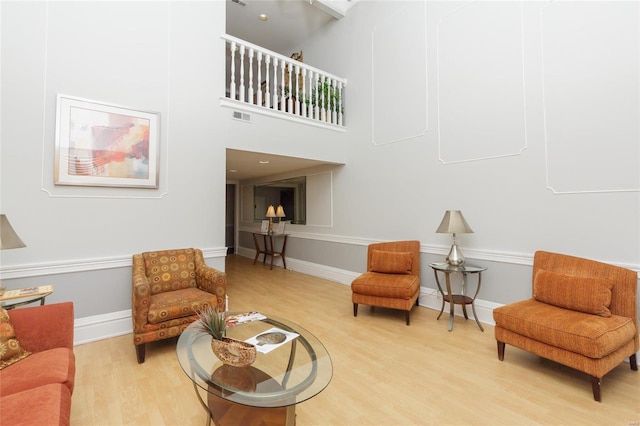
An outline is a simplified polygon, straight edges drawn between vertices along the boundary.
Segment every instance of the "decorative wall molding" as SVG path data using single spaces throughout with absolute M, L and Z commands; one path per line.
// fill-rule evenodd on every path
M 144 189 L 105 187 L 78 187 L 58 186 L 53 183 L 53 171 L 54 157 L 53 142 L 55 138 L 53 133 L 49 133 L 47 122 L 52 120 L 47 112 L 53 110 L 53 132 L 57 131 L 55 102 L 48 102 L 48 99 L 55 99 L 56 94 L 48 94 L 49 44 L 50 15 L 51 7 L 55 7 L 55 3 L 46 2 L 46 16 L 44 50 L 44 70 L 42 120 L 42 128 L 41 191 L 46 193 L 51 198 L 83 198 L 106 199 L 161 199 L 168 194 L 169 182 L 169 167 L 168 154 L 169 150 L 168 123 L 167 117 L 170 113 L 170 94 L 171 14 L 172 6 L 170 2 L 167 6 L 167 43 L 166 47 L 167 57 L 167 91 L 165 111 L 165 116 L 160 114 L 160 156 L 158 168 L 160 186 L 156 189 Z
M 540 31 L 542 95 L 546 188 L 555 194 L 640 192 L 640 151 L 629 151 L 631 135 L 639 133 L 640 105 L 636 83 L 640 80 L 637 63 L 627 62 L 629 57 L 638 61 L 640 46 L 638 27 L 640 23 L 640 7 L 637 2 L 619 2 L 616 7 L 607 8 L 592 2 L 554 2 L 548 2 L 540 9 L 539 20 Z M 599 103 L 590 102 L 594 98 L 589 93 L 595 89 L 598 93 Z M 640 140 L 631 140 L 637 150 L 640 145 Z M 558 173 L 554 174 L 554 164 Z M 605 163 L 612 166 L 603 167 Z
M 372 110 L 372 142 L 375 147 L 409 140 L 424 136 L 428 129 L 428 86 L 427 69 L 426 2 L 413 3 L 398 10 L 373 29 L 371 36 L 372 75 L 371 82 Z M 414 13 L 413 7 L 421 8 L 420 13 Z M 377 93 L 383 101 L 376 103 Z M 400 24 L 393 24 L 392 20 L 399 20 Z M 384 33 L 388 25 L 391 31 Z M 375 67 L 379 60 L 381 67 Z M 404 107 L 411 104 L 412 108 Z M 409 96 L 411 101 L 406 101 Z M 424 91 L 424 97 L 420 94 Z
M 436 30 L 436 39 L 438 131 L 438 151 L 439 159 L 442 164 L 451 164 L 515 156 L 519 156 L 528 146 L 527 137 L 526 92 L 524 70 L 524 26 L 522 2 L 474 2 L 462 5 L 439 19 Z M 502 61 L 485 61 L 480 55 L 488 56 L 491 52 L 491 41 L 497 39 L 503 40 L 505 45 L 500 46 L 502 58 L 506 57 L 503 51 L 512 40 L 519 40 L 519 51 L 510 56 L 521 58 L 517 64 L 512 64 L 512 74 L 491 86 L 484 78 L 490 78 L 484 72 L 501 76 L 495 69 L 484 69 L 479 67 L 484 63 L 500 63 L 500 70 L 509 70 L 508 66 Z M 502 13 L 516 13 L 519 6 L 519 21 L 518 34 L 504 32 L 483 44 L 472 42 L 500 29 L 490 21 L 477 21 L 476 16 L 481 16 L 472 12 L 473 7 L 499 8 Z M 471 66 L 463 68 L 457 66 L 449 70 L 444 69 L 447 56 L 466 57 L 469 64 L 476 64 L 475 68 Z M 465 145 L 460 145 L 451 150 L 461 154 L 459 158 L 448 158 L 443 146 L 451 145 L 454 141 L 465 143 L 470 152 L 465 155 Z M 504 88 L 503 91 L 493 91 L 494 96 L 515 96 L 518 83 L 521 98 L 509 98 L 509 102 L 500 99 L 494 100 L 487 91 L 487 87 Z M 443 82 L 447 77 L 456 83 L 455 88 L 447 92 Z M 452 101 L 448 112 L 444 99 L 448 96 L 459 96 Z M 451 39 L 447 39 L 443 29 L 453 27 Z M 513 105 L 517 102 L 518 109 L 511 118 L 504 115 L 514 110 Z M 480 30 L 474 33 L 470 23 L 483 26 Z M 476 92 L 470 96 L 464 96 L 473 87 Z M 456 123 L 460 121 L 467 123 L 464 129 Z M 457 31 L 455 25 L 458 20 L 461 31 Z M 492 105 L 502 106 L 502 109 L 492 109 Z M 461 41 L 466 33 L 468 41 Z M 470 17 L 465 22 L 465 11 Z M 510 86 L 505 85 L 511 81 L 516 81 Z M 501 17 L 500 22 L 510 22 Z M 475 81 L 475 84 L 469 83 L 461 84 L 468 81 Z M 499 122 L 493 117 L 501 117 Z M 520 131 L 522 136 L 515 137 Z M 499 142 L 506 146 L 497 146 Z M 453 133 L 453 137 L 445 134 Z M 471 49 L 475 45 L 478 49 Z
M 0 267 L 0 276 L 4 279 L 8 279 L 32 277 L 92 271 L 129 267 L 131 267 L 132 258 L 131 255 L 93 259 L 89 258 L 85 259 L 78 259 L 56 262 L 48 262 L 36 264 L 13 265 Z M 204 258 L 224 258 L 226 255 L 226 246 L 219 248 L 202 249 Z

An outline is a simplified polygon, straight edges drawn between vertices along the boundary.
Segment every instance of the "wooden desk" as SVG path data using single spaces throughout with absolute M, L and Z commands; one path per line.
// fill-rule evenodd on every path
M 267 256 L 271 257 L 270 269 L 273 270 L 273 262 L 275 257 L 280 256 L 282 259 L 284 268 L 286 269 L 286 265 L 285 252 L 288 234 L 286 234 L 253 233 L 253 239 L 256 251 L 256 253 L 253 264 L 255 264 L 261 253 L 264 255 L 263 262 L 265 264 Z M 282 247 L 280 251 L 276 251 L 274 243 L 274 239 L 279 239 L 279 237 L 283 239 Z M 262 237 L 262 247 L 259 242 L 259 237 Z

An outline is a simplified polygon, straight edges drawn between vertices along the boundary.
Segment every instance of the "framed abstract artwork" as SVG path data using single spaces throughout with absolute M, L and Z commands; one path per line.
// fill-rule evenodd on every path
M 57 99 L 54 181 L 56 185 L 103 186 L 115 187 L 158 188 L 159 138 L 159 113 L 139 110 L 58 94 Z

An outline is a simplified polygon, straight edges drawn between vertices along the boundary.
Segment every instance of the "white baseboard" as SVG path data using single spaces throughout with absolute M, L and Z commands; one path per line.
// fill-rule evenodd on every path
M 74 345 L 79 345 L 131 333 L 133 329 L 132 325 L 131 310 L 125 310 L 111 313 L 76 319 L 74 326 Z

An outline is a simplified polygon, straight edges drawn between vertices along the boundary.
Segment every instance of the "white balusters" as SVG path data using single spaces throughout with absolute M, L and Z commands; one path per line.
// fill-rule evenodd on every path
M 250 47 L 249 52 L 249 64 L 248 68 L 249 72 L 249 91 L 248 95 L 249 103 L 254 103 L 253 79 L 253 67 L 254 49 Z
M 271 62 L 271 57 L 270 55 L 266 55 L 265 64 L 265 78 L 266 76 L 265 85 L 265 105 L 266 109 L 271 107 L 270 91 L 270 77 L 269 66 Z
M 343 103 L 346 80 L 324 72 L 304 63 L 270 51 L 228 35 L 221 36 L 229 43 L 230 59 L 230 76 L 228 98 L 259 108 L 269 109 L 275 113 L 279 111 L 301 118 L 338 126 L 344 126 Z
M 262 105 L 262 99 L 263 97 L 261 81 L 262 83 L 262 52 L 258 52 L 257 59 L 257 93 L 257 100 L 256 104 L 258 105 Z
M 338 120 L 336 124 L 341 126 L 343 125 L 342 106 L 342 90 L 343 86 L 342 82 L 338 82 L 338 103 L 337 101 L 338 107 Z
M 230 72 L 231 76 L 230 89 L 230 98 L 236 100 L 236 94 L 235 71 L 235 54 L 237 50 L 237 45 L 235 42 L 231 42 L 230 50 L 231 54 L 231 59 Z
M 241 44 L 240 49 L 240 81 L 239 92 L 240 96 L 239 101 L 241 102 L 245 102 L 245 94 L 244 75 L 245 69 L 244 64 L 245 46 Z
M 301 115 L 304 117 L 308 117 L 307 99 L 306 86 L 306 75 L 307 71 L 305 67 L 302 70 L 302 77 L 303 75 L 302 84 L 302 89 L 301 91 L 302 97 L 301 101 L 302 111 Z
M 278 87 L 277 83 L 278 79 L 277 77 L 278 63 L 278 59 L 274 57 L 273 66 L 273 101 L 272 108 L 277 109 L 278 103 L 278 92 L 277 87 Z

